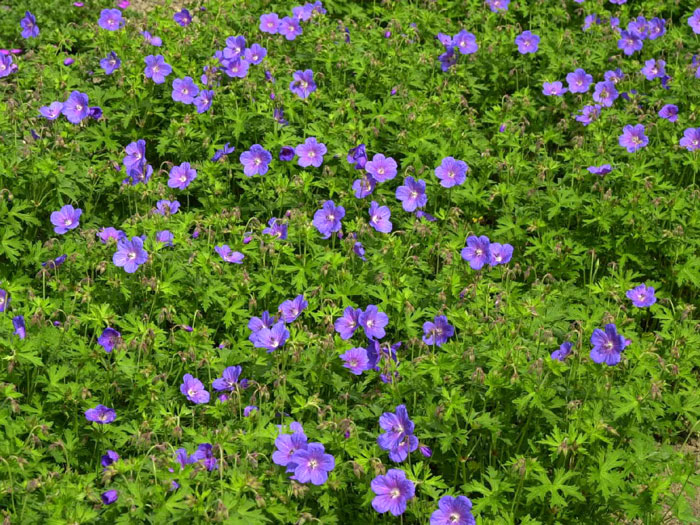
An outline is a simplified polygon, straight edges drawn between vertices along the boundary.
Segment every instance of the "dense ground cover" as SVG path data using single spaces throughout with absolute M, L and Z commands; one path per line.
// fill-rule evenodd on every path
M 32 0 L 0 1 L 0 131 L 0 506 L 6 523 L 474 523 L 547 523 L 692 522 L 695 495 L 700 341 L 698 332 L 700 116 L 700 6 L 671 0 L 327 2 L 298 6 L 289 3 L 211 0 L 181 3 Z

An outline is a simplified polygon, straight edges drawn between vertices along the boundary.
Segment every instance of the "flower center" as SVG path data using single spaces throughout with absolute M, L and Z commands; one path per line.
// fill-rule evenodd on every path
M 137 254 L 135 254 L 137 253 L 133 251 L 128 253 L 127 257 L 129 260 L 133 260 L 136 259 Z
M 195 394 L 196 393 L 194 389 L 191 388 L 187 390 L 188 396 L 193 397 Z
M 379 168 L 378 171 L 379 174 L 382 175 L 386 172 L 385 171 L 384 168 Z
M 393 488 L 390 493 L 393 500 L 399 497 L 400 497 L 401 493 L 399 489 L 397 488 Z
M 71 219 L 67 219 L 64 221 L 64 225 L 66 226 L 70 226 L 72 224 L 72 220 Z
M 607 341 L 604 346 L 607 351 L 612 350 L 614 345 L 613 344 L 611 341 Z
M 455 513 L 451 513 L 449 517 L 450 524 L 451 523 L 458 523 L 461 517 L 459 514 Z
M 309 151 L 307 155 L 308 155 L 309 158 L 314 158 L 315 156 L 315 152 L 313 151 Z
M 313 459 L 309 461 L 308 466 L 309 469 L 314 470 L 318 467 L 318 461 L 314 459 Z
M 152 69 L 154 73 L 159 71 L 159 67 L 160 66 L 156 65 L 155 66 L 154 65 Z
M 75 107 L 76 111 L 81 111 L 83 110 L 83 106 L 79 104 L 78 103 Z

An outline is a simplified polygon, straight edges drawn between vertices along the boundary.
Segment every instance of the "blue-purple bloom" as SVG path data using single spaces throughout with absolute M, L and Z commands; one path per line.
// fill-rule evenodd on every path
M 5 312 L 9 306 L 10 304 L 10 297 L 9 293 L 5 290 L 4 289 L 0 289 L 0 312 Z
M 114 489 L 111 489 L 106 491 L 101 494 L 101 499 L 104 505 L 109 505 L 117 501 L 118 497 L 118 491 Z
M 110 31 L 115 31 L 121 29 L 125 25 L 125 21 L 122 17 L 122 12 L 118 9 L 103 9 L 100 14 L 100 17 L 98 21 L 98 25 L 103 29 Z
M 391 212 L 387 206 L 380 206 L 376 201 L 372 201 L 369 210 L 369 218 L 370 216 L 369 224 L 377 231 L 383 233 L 390 233 L 392 230 L 392 224 L 390 220 Z
M 602 176 L 612 171 L 612 168 L 610 164 L 602 164 L 604 165 L 596 166 L 589 166 L 587 169 L 590 173 Z
M 438 509 L 431 514 L 430 521 L 430 525 L 475 525 L 476 521 L 471 511 L 472 507 L 472 503 L 470 499 L 465 496 L 451 497 L 453 496 L 443 496 L 438 503 Z
M 134 273 L 138 267 L 146 262 L 148 258 L 148 254 L 143 248 L 143 238 L 135 236 L 130 240 L 124 239 L 118 240 L 117 249 L 113 256 L 113 263 L 118 267 L 123 267 L 127 273 Z
M 121 64 L 120 60 L 114 51 L 112 51 L 104 58 L 100 62 L 100 66 L 105 72 L 105 74 L 110 75 L 119 68 Z
M 18 336 L 20 340 L 25 339 L 26 335 L 26 326 L 24 317 L 21 315 L 13 317 L 12 322 L 14 329 L 14 334 Z
M 287 239 L 288 225 L 280 219 L 273 217 L 268 222 L 268 227 L 263 229 L 262 233 L 284 240 Z
M 631 342 L 621 335 L 617 333 L 616 325 L 611 323 L 606 325 L 605 330 L 595 329 L 591 337 L 591 342 L 593 347 L 590 353 L 590 357 L 594 362 L 599 364 L 604 363 L 610 366 L 618 364 L 621 359 L 621 353 Z
M 556 360 L 563 361 L 571 354 L 573 345 L 572 343 L 567 341 L 561 344 L 558 350 L 551 353 L 551 359 Z
M 189 162 L 183 162 L 181 165 L 172 167 L 169 173 L 168 187 L 183 190 L 187 188 L 192 181 L 194 181 L 197 176 L 197 171 L 191 167 Z
M 373 177 L 369 174 L 365 172 L 360 179 L 356 179 L 353 183 L 352 188 L 354 192 L 355 197 L 359 199 L 365 198 L 367 196 L 371 195 L 374 191 L 376 186 L 376 182 Z
M 648 307 L 652 305 L 656 302 L 655 289 L 645 284 L 642 284 L 627 291 L 626 294 L 627 298 L 631 300 L 634 306 L 640 308 Z
M 440 181 L 440 185 L 447 188 L 463 184 L 466 179 L 466 174 L 469 168 L 465 161 L 457 160 L 450 156 L 447 157 L 443 158 L 441 165 L 435 168 L 435 175 Z
M 121 457 L 114 451 L 108 449 L 105 454 L 101 457 L 101 464 L 103 467 L 107 467 L 112 464 L 118 461 Z
M 112 422 L 116 419 L 116 413 L 114 409 L 105 406 L 99 403 L 95 408 L 89 409 L 84 412 L 85 416 L 88 421 L 93 422 L 100 424 L 108 424 Z
M 59 101 L 54 101 L 48 106 L 43 106 L 38 110 L 42 116 L 48 120 L 54 120 L 61 115 L 63 107 L 63 103 Z
M 110 327 L 106 327 L 101 334 L 97 340 L 98 344 L 102 346 L 107 353 L 111 353 L 120 340 L 121 334 L 116 330 Z
M 294 455 L 297 451 L 306 449 L 307 445 L 307 438 L 303 431 L 302 427 L 299 423 L 295 422 L 290 425 L 290 429 L 294 432 L 291 434 L 280 434 L 275 441 L 275 445 L 277 449 L 272 455 L 272 459 L 275 464 L 282 466 L 294 468 L 294 464 L 291 460 Z
M 540 37 L 528 30 L 523 32 L 515 38 L 515 44 L 517 45 L 519 53 L 523 54 L 534 53 L 538 50 L 538 46 L 540 41 Z
M 322 208 L 316 211 L 314 215 L 313 224 L 322 235 L 325 240 L 330 237 L 332 233 L 340 231 L 341 227 L 341 221 L 345 214 L 345 209 L 341 206 L 336 206 L 332 199 L 324 202 Z
M 25 13 L 25 17 L 20 21 L 20 25 L 22 29 L 21 36 L 25 39 L 38 37 L 40 32 L 39 28 L 36 24 L 36 18 L 31 12 L 27 11 Z
M 360 144 L 355 147 L 350 149 L 347 158 L 347 162 L 354 165 L 354 168 L 357 170 L 365 168 L 366 163 L 368 159 L 367 158 L 365 144 Z
M 389 451 L 389 458 L 395 462 L 402 462 L 407 458 L 409 453 L 415 451 L 418 447 L 418 439 L 413 435 L 414 429 L 414 424 L 409 417 L 405 405 L 398 405 L 394 413 L 386 412 L 380 418 L 379 422 L 380 426 L 386 432 L 378 437 L 377 442 L 382 449 Z
M 290 463 L 294 464 L 294 474 L 293 479 L 300 483 L 306 483 L 310 481 L 313 485 L 322 485 L 327 481 L 328 473 L 334 469 L 335 463 L 333 456 L 325 453 L 324 445 L 318 443 L 309 443 L 305 448 L 297 450 L 290 459 Z
M 238 389 L 245 389 L 248 385 L 248 379 L 239 379 L 242 372 L 242 366 L 229 366 L 223 372 L 221 378 L 218 378 L 213 381 L 212 386 L 216 391 L 235 391 Z
M 481 236 L 479 237 L 472 235 L 467 238 L 467 246 L 462 249 L 461 253 L 461 257 L 465 260 L 469 262 L 471 268 L 475 270 L 479 270 L 490 261 L 490 239 L 486 236 Z
M 313 72 L 310 68 L 303 71 L 298 70 L 293 73 L 293 79 L 290 83 L 289 87 L 291 91 L 302 99 L 306 98 L 318 88 L 313 78 Z
M 240 155 L 239 159 L 244 168 L 244 174 L 250 177 L 256 175 L 264 175 L 268 170 L 269 164 L 272 159 L 272 155 L 259 144 L 254 144 L 249 150 L 244 152 Z
M 290 17 L 285 17 L 279 21 L 277 30 L 280 34 L 284 35 L 286 39 L 290 41 L 295 40 L 295 38 L 303 33 L 303 31 L 297 19 Z
M 183 377 L 183 382 L 180 386 L 180 390 L 183 395 L 185 395 L 188 400 L 196 404 L 201 404 L 208 403 L 210 399 L 210 394 L 204 387 L 201 381 L 190 374 L 185 374 Z
M 345 340 L 351 338 L 359 325 L 359 318 L 362 313 L 362 310 L 358 308 L 356 309 L 352 307 L 346 307 L 342 316 L 334 322 L 335 331 L 339 333 L 340 337 Z
M 665 76 L 665 68 L 666 62 L 663 60 L 650 59 L 644 62 L 646 63 L 640 72 L 645 76 L 647 80 L 652 80 L 656 78 L 660 78 Z
M 280 304 L 278 310 L 281 315 L 281 319 L 286 323 L 290 323 L 297 319 L 301 313 L 308 307 L 308 302 L 305 300 L 303 295 L 299 295 L 291 300 L 287 300 Z
M 685 148 L 689 151 L 695 151 L 700 149 L 700 127 L 695 128 L 688 128 L 684 130 L 684 136 L 679 140 L 679 145 Z
M 636 125 L 625 125 L 623 128 L 623 134 L 619 138 L 619 145 L 627 149 L 628 152 L 633 153 L 646 146 L 649 141 L 648 137 L 644 134 L 646 128 L 641 123 Z
M 236 147 L 231 147 L 228 141 L 223 148 L 217 150 L 211 159 L 211 161 L 216 162 L 234 152 Z
M 564 88 L 562 82 L 558 81 L 552 82 L 544 82 L 542 92 L 546 96 L 562 96 L 568 91 L 567 88 Z
M 64 234 L 73 229 L 77 228 L 79 225 L 79 221 L 82 211 L 80 208 L 76 209 L 71 205 L 65 205 L 58 211 L 52 212 L 50 218 L 51 222 L 54 226 L 55 233 L 60 234 Z
M 377 305 L 369 305 L 364 311 L 359 314 L 358 321 L 359 325 L 362 326 L 368 339 L 382 339 L 386 334 L 384 329 L 389 321 L 388 315 L 386 313 L 379 311 Z
M 442 346 L 448 339 L 454 335 L 454 327 L 448 323 L 447 316 L 439 315 L 435 317 L 433 322 L 428 321 L 423 324 L 423 328 L 424 334 L 422 339 L 425 344 L 430 345 Z
M 230 247 L 226 244 L 219 246 L 215 246 L 215 251 L 225 262 L 238 264 L 242 264 L 245 256 L 240 252 L 236 251 L 232 251 Z
M 205 467 L 207 471 L 218 469 L 217 460 L 213 453 L 213 446 L 207 442 L 199 445 L 196 451 L 190 455 L 188 462 L 191 463 L 200 463 Z M 207 401 L 209 395 L 207 391 Z
M 359 348 L 353 348 L 340 355 L 340 359 L 344 361 L 344 367 L 350 370 L 354 375 L 360 375 L 365 371 L 369 369 L 369 360 L 366 349 L 357 347 Z
M 268 353 L 283 347 L 290 334 L 283 321 L 279 321 L 270 329 L 263 327 L 254 334 L 255 335 L 254 340 L 251 335 L 252 342 L 256 348 L 266 348 Z
M 173 18 L 176 23 L 182 27 L 187 27 L 192 21 L 192 17 L 189 11 L 183 8 L 182 10 L 174 14 Z
M 296 146 L 295 152 L 298 157 L 298 165 L 302 167 L 310 167 L 308 166 L 320 167 L 323 162 L 323 157 L 327 151 L 325 144 L 317 142 L 316 137 L 308 137 L 305 142 Z
M 658 113 L 658 116 L 667 120 L 673 123 L 677 121 L 678 115 L 678 107 L 673 104 L 665 104 Z
M 268 13 L 260 16 L 260 20 L 259 29 L 263 32 L 270 34 L 277 34 L 280 21 L 279 16 L 275 13 Z
M 382 154 L 379 153 L 374 155 L 371 161 L 366 162 L 365 167 L 366 171 L 378 182 L 384 182 L 393 179 L 397 173 L 397 162 L 391 157 L 386 157 Z
M 166 246 L 173 246 L 174 234 L 168 230 L 163 230 L 157 232 L 155 237 L 157 242 L 161 243 Z
M 618 41 L 618 48 L 622 50 L 625 55 L 629 56 L 642 49 L 643 45 L 643 42 L 641 38 L 632 32 L 624 30 L 620 32 L 620 38 Z
M 193 102 L 196 108 L 198 113 L 204 113 L 209 110 L 212 104 L 214 94 L 214 90 L 201 90 L 195 98 Z
M 413 177 L 409 176 L 404 179 L 404 184 L 396 189 L 396 197 L 402 204 L 403 209 L 408 212 L 412 212 L 425 206 L 427 202 L 427 197 L 425 193 L 426 184 L 425 181 L 420 179 L 416 181 Z
M 593 98 L 593 99 L 604 107 L 610 107 L 618 97 L 618 92 L 613 81 L 604 81 L 596 83 Z
M 77 91 L 73 91 L 66 101 L 63 103 L 62 114 L 66 117 L 68 121 L 74 124 L 78 124 L 89 115 L 89 99 L 87 94 Z
M 579 68 L 572 72 L 567 74 L 566 78 L 570 93 L 583 93 L 588 91 L 593 79 L 592 75 L 586 73 L 584 69 Z
M 405 512 L 407 501 L 415 496 L 415 484 L 407 478 L 404 471 L 397 469 L 390 469 L 386 475 L 378 475 L 371 483 L 371 489 L 376 495 L 372 502 L 373 508 L 379 513 L 384 513 L 389 512 L 394 516 L 399 516 Z
M 172 67 L 166 63 L 164 57 L 161 55 L 147 55 L 144 60 L 146 65 L 144 72 L 146 78 L 152 79 L 155 84 L 161 84 L 165 82 L 166 78 L 172 71 Z
M 101 229 L 97 234 L 103 244 L 105 244 L 111 239 L 118 241 L 122 239 L 126 239 L 126 234 L 122 230 L 118 230 L 113 227 L 107 227 Z
M 200 89 L 196 85 L 191 77 L 187 76 L 181 79 L 179 78 L 173 80 L 172 89 L 172 99 L 177 102 L 181 102 L 184 104 L 192 104 Z
M 473 54 L 478 50 L 478 46 L 475 35 L 465 30 L 462 30 L 453 36 L 453 44 L 463 55 L 468 54 Z
M 180 207 L 180 203 L 176 200 L 171 201 L 163 199 L 157 202 L 156 207 L 157 213 L 163 216 L 168 216 L 177 213 Z
M 581 123 L 585 126 L 587 126 L 597 119 L 600 115 L 601 110 L 602 106 L 598 104 L 594 105 L 587 105 L 582 108 L 577 116 L 575 116 L 575 120 Z

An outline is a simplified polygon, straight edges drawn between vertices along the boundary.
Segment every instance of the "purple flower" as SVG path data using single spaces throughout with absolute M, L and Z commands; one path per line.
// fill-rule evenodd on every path
M 668 121 L 673 123 L 677 121 L 678 115 L 678 107 L 673 104 L 665 104 L 658 113 L 658 116 L 662 118 L 667 119 Z
M 648 26 L 648 34 L 647 39 L 654 40 L 664 35 L 666 31 L 665 26 L 666 20 L 656 17 L 649 21 Z
M 303 31 L 298 20 L 294 18 L 290 17 L 285 17 L 280 20 L 277 31 L 281 34 L 285 36 L 286 39 L 290 41 L 295 40 L 295 38 L 303 33 Z
M 457 56 L 454 50 L 454 46 L 448 46 L 443 54 L 439 55 L 438 59 L 440 62 L 442 71 L 446 72 L 457 63 Z
M 102 346 L 107 353 L 111 353 L 120 340 L 121 334 L 116 330 L 110 327 L 106 327 L 101 334 L 97 340 L 98 344 Z
M 151 35 L 149 31 L 144 31 L 140 33 L 144 38 L 145 41 L 149 44 L 154 46 L 155 47 L 160 47 L 162 44 L 162 39 L 159 37 Z
M 176 200 L 172 201 L 166 200 L 159 200 L 156 205 L 157 213 L 163 216 L 173 215 L 173 214 L 177 213 L 180 207 L 180 203 Z
M 470 263 L 470 267 L 475 270 L 479 270 L 490 261 L 490 242 L 488 237 L 484 236 L 477 237 L 473 235 L 468 237 L 467 242 L 467 246 L 461 250 L 461 257 Z
M 552 82 L 544 82 L 542 92 L 546 96 L 561 96 L 568 91 L 565 87 L 564 89 L 562 82 L 558 81 Z
M 642 49 L 643 45 L 643 41 L 635 34 L 628 31 L 623 30 L 620 34 L 620 38 L 618 41 L 618 48 L 622 50 L 625 55 L 629 56 Z
M 250 415 L 255 411 L 259 411 L 258 407 L 253 405 L 249 405 L 244 408 L 243 412 L 243 416 L 246 417 L 250 417 Z
M 48 106 L 44 106 L 39 109 L 40 114 L 44 117 L 49 120 L 55 120 L 62 112 L 63 107 L 63 103 L 59 101 L 54 101 Z
M 525 31 L 521 34 L 515 38 L 515 44 L 517 45 L 519 53 L 523 54 L 534 53 L 538 50 L 538 46 L 540 41 L 540 37 L 538 35 L 534 34 L 529 31 Z
M 112 227 L 107 227 L 100 230 L 97 235 L 100 239 L 103 244 L 105 244 L 111 239 L 115 239 L 116 242 L 122 239 L 126 239 L 126 234 L 122 231 L 116 229 Z
M 425 193 L 426 184 L 424 180 L 420 180 L 416 181 L 413 177 L 408 176 L 404 180 L 404 184 L 396 189 L 396 198 L 402 202 L 403 209 L 408 212 L 412 212 L 425 206 L 427 202 L 427 197 Z
M 45 262 L 41 263 L 42 267 L 48 268 L 49 270 L 54 269 L 61 266 L 65 261 L 68 255 L 64 254 L 54 259 L 49 260 Z
M 427 321 L 423 325 L 423 329 L 424 333 L 423 338 L 423 342 L 428 345 L 433 345 L 442 346 L 448 339 L 454 335 L 454 327 L 448 323 L 447 317 L 443 315 L 439 315 L 434 318 L 434 322 Z
M 611 107 L 619 95 L 614 83 L 610 81 L 605 81 L 596 83 L 593 98 L 593 99 L 605 107 Z
M 224 71 L 226 75 L 232 78 L 245 78 L 248 73 L 250 64 L 241 57 L 233 59 L 227 60 L 225 62 Z
M 582 28 L 583 31 L 587 31 L 592 25 L 596 24 L 600 24 L 601 21 L 597 14 L 593 13 L 594 14 L 587 15 L 584 20 L 584 24 Z
M 435 168 L 435 175 L 440 181 L 440 185 L 447 188 L 463 184 L 466 179 L 466 174 L 469 168 L 467 164 L 463 161 L 454 159 L 454 158 L 450 156 L 443 159 L 441 165 Z
M 125 148 L 126 155 L 123 160 L 123 163 L 127 171 L 134 170 L 141 170 L 146 162 L 146 144 L 145 140 L 141 139 L 128 145 Z
M 281 315 L 281 319 L 286 323 L 290 323 L 297 319 L 303 310 L 304 311 L 308 306 L 308 302 L 305 300 L 303 295 L 298 295 L 292 300 L 287 300 L 280 304 L 278 310 Z
M 572 72 L 567 74 L 566 79 L 571 93 L 583 93 L 588 91 L 593 79 L 592 75 L 586 73 L 584 69 L 579 68 Z
M 324 202 L 322 208 L 316 211 L 314 215 L 313 224 L 322 235 L 325 240 L 330 237 L 332 233 L 340 231 L 341 227 L 341 221 L 345 214 L 345 209 L 341 206 L 336 206 L 332 199 Z
M 158 232 L 157 232 L 155 237 L 157 242 L 164 244 L 166 246 L 173 246 L 174 235 L 168 230 L 163 230 Z
M 360 375 L 365 371 L 369 369 L 369 360 L 366 349 L 362 348 L 353 348 L 340 355 L 340 359 L 344 361 L 344 367 L 349 369 L 354 375 Z
M 66 57 L 68 58 L 64 59 L 63 63 L 65 66 L 69 66 L 73 64 L 76 61 L 71 57 Z
M 199 445 L 196 451 L 189 457 L 189 463 L 195 463 L 200 462 L 209 472 L 218 468 L 217 461 L 213 453 L 213 448 L 211 444 L 207 443 L 204 443 Z M 209 395 L 206 391 L 208 401 Z
M 288 225 L 282 222 L 282 220 L 274 217 L 268 221 L 268 228 L 263 229 L 262 233 L 276 237 L 283 240 L 287 239 L 287 235 Z
M 294 159 L 295 153 L 295 148 L 294 148 L 290 146 L 283 146 L 280 150 L 279 157 L 278 155 L 279 160 L 284 161 L 290 161 Z
M 339 333 L 340 337 L 344 340 L 351 338 L 359 325 L 359 318 L 362 313 L 361 309 L 356 309 L 352 307 L 346 307 L 342 316 L 334 322 L 335 331 Z
M 631 300 L 634 306 L 640 308 L 648 307 L 652 305 L 656 302 L 655 291 L 653 287 L 647 287 L 645 283 L 627 291 L 626 294 L 627 298 Z
M 390 222 L 391 210 L 386 206 L 380 206 L 376 201 L 372 201 L 369 210 L 369 214 L 370 218 L 369 223 L 376 231 L 383 233 L 390 233 L 392 230 L 392 223 Z
M 293 17 L 297 19 L 301 22 L 302 21 L 307 21 L 311 18 L 313 5 L 308 3 L 306 5 L 293 7 L 292 10 Z
M 172 99 L 177 102 L 181 102 L 185 104 L 192 104 L 200 89 L 196 85 L 191 77 L 187 76 L 181 79 L 174 79 L 172 86 Z
M 244 55 L 246 62 L 247 60 L 250 64 L 257 65 L 261 63 L 267 54 L 267 50 L 263 47 L 256 43 L 255 43 L 249 48 L 245 49 Z
M 17 70 L 17 65 L 13 63 L 13 58 L 8 55 L 0 55 L 0 79 L 8 76 Z
M 304 143 L 296 146 L 295 152 L 298 157 L 298 165 L 302 167 L 314 166 L 315 167 L 320 167 L 323 162 L 323 156 L 328 151 L 324 143 L 318 143 L 316 137 L 308 137 Z
M 239 35 L 234 37 L 228 37 L 226 40 L 226 47 L 223 52 L 224 58 L 229 59 L 234 59 L 243 58 L 246 45 L 246 40 L 244 36 Z
M 307 445 L 307 438 L 299 424 L 292 423 L 293 434 L 280 434 L 275 440 L 275 445 L 277 449 L 272 456 L 273 462 L 278 465 L 288 467 L 295 467 L 291 460 L 297 451 L 306 449 Z
M 353 246 L 353 252 L 364 261 L 366 261 L 367 260 L 365 256 L 365 250 L 361 242 L 357 241 Z
M 182 27 L 187 27 L 192 21 L 192 17 L 189 11 L 183 8 L 182 10 L 174 14 L 173 17 L 174 21 Z
M 244 173 L 246 176 L 263 175 L 268 171 L 269 164 L 272 159 L 272 155 L 259 144 L 254 144 L 249 150 L 244 152 L 240 155 L 239 159 L 244 168 Z
M 119 68 L 121 64 L 120 60 L 114 51 L 113 51 L 108 54 L 108 56 L 100 61 L 100 65 L 107 75 L 111 75 L 113 72 Z
M 197 176 L 197 171 L 191 167 L 189 162 L 185 162 L 180 165 L 172 167 L 169 173 L 168 187 L 182 190 L 186 189 L 189 185 Z
M 271 329 L 263 328 L 257 331 L 255 339 L 253 343 L 256 348 L 266 348 L 268 353 L 283 347 L 290 334 L 283 321 L 278 321 Z
M 40 32 L 39 28 L 36 24 L 36 18 L 31 12 L 27 11 L 25 13 L 25 17 L 20 21 L 20 25 L 22 29 L 21 36 L 25 39 L 38 37 Z
M 300 483 L 306 483 L 310 481 L 313 485 L 322 485 L 328 480 L 328 472 L 333 470 L 335 466 L 335 462 L 333 456 L 325 453 L 324 445 L 318 443 L 309 443 L 305 449 L 297 450 L 289 461 L 295 465 L 294 472 L 294 479 Z
M 210 399 L 210 395 L 200 380 L 194 377 L 190 374 L 185 374 L 183 378 L 183 382 L 180 386 L 180 390 L 183 395 L 185 395 L 188 400 L 196 404 L 208 403 Z
M 89 99 L 87 94 L 77 91 L 73 91 L 66 101 L 63 103 L 62 114 L 66 117 L 68 121 L 74 124 L 79 124 L 82 120 L 88 116 L 89 110 Z
M 89 409 L 84 412 L 87 421 L 94 422 L 100 424 L 108 424 L 112 422 L 116 419 L 116 413 L 114 409 L 105 406 L 99 403 L 95 408 Z
M 313 78 L 313 72 L 310 68 L 303 71 L 298 70 L 293 73 L 293 79 L 290 83 L 289 87 L 292 92 L 301 98 L 305 99 L 318 88 Z
M 98 25 L 103 29 L 111 31 L 115 31 L 121 29 L 125 25 L 125 21 L 122 17 L 121 11 L 117 9 L 103 9 L 101 12 L 100 17 L 98 21 Z
M 94 120 L 98 120 L 102 117 L 103 113 L 101 107 L 97 106 L 90 106 L 89 109 L 88 116 Z
M 112 464 L 118 461 L 121 457 L 116 452 L 108 449 L 105 454 L 101 457 L 101 464 L 103 467 L 107 467 Z
M 649 141 L 648 137 L 644 133 L 646 128 L 641 123 L 636 125 L 625 125 L 623 128 L 623 134 L 619 138 L 619 145 L 627 149 L 628 153 L 633 153 L 647 145 Z
M 113 489 L 106 491 L 101 494 L 101 499 L 104 505 L 109 505 L 117 501 L 118 497 L 118 491 L 114 489 Z
M 477 44 L 475 35 L 465 30 L 462 30 L 453 37 L 453 44 L 463 55 L 475 53 L 478 49 L 478 44 Z
M 389 320 L 387 314 L 378 310 L 377 306 L 373 305 L 369 305 L 358 317 L 358 322 L 363 328 L 368 339 L 382 339 L 385 335 L 384 327 L 388 324 Z
M 71 205 L 65 205 L 58 211 L 52 212 L 50 218 L 51 222 L 54 226 L 55 233 L 60 234 L 64 234 L 73 229 L 77 228 L 79 225 L 79 221 L 82 211 L 80 208 L 76 209 Z
M 618 69 L 606 71 L 604 75 L 604 79 L 613 83 L 616 84 L 622 81 L 624 77 L 623 71 L 619 67 Z
M 492 12 L 496 12 L 500 10 L 507 11 L 509 4 L 510 0 L 486 0 L 486 3 Z
M 212 104 L 214 93 L 214 91 L 210 90 L 201 90 L 193 102 L 196 107 L 198 113 L 204 113 L 209 110 Z
M 509 244 L 490 243 L 489 248 L 490 257 L 489 264 L 492 266 L 507 264 L 511 259 L 513 251 L 513 247 Z
M 268 13 L 260 16 L 260 22 L 259 27 L 260 31 L 270 34 L 276 34 L 278 31 L 278 27 L 280 23 L 279 16 L 275 13 Z
M 397 163 L 392 157 L 386 157 L 382 154 L 379 153 L 374 155 L 371 161 L 366 162 L 365 167 L 366 171 L 373 176 L 374 179 L 378 182 L 384 182 L 393 179 L 397 173 Z
M 9 293 L 5 290 L 4 289 L 0 289 L 0 312 L 5 312 L 9 306 L 10 304 L 10 297 Z
M 371 483 L 371 489 L 377 495 L 372 501 L 373 508 L 379 513 L 390 512 L 393 516 L 398 516 L 404 513 L 406 509 L 407 500 L 412 499 L 415 494 L 415 486 L 413 482 L 407 479 L 404 471 L 397 469 L 390 469 L 386 475 L 378 475 Z
M 641 73 L 645 76 L 647 80 L 652 80 L 656 78 L 660 78 L 665 76 L 665 60 L 660 60 L 650 59 L 645 62 L 645 66 L 642 68 Z
M 572 350 L 572 343 L 567 341 L 561 344 L 558 350 L 551 353 L 551 359 L 556 360 L 563 361 L 571 354 Z
M 361 178 L 354 181 L 352 187 L 353 188 L 355 197 L 359 199 L 365 198 L 367 196 L 372 194 L 376 186 L 376 182 L 372 176 L 368 174 L 364 174 Z
M 225 157 L 231 153 L 235 151 L 235 147 L 230 147 L 229 143 L 227 142 L 222 149 L 216 150 L 215 154 L 211 159 L 211 161 L 216 162 Z
M 253 317 L 249 320 L 248 327 L 253 333 L 250 338 L 251 342 L 254 342 L 254 338 L 252 336 L 257 334 L 262 328 L 271 329 L 275 324 L 275 317 L 270 315 L 268 311 L 264 311 L 260 318 L 256 317 Z
M 591 337 L 591 342 L 593 347 L 590 353 L 591 359 L 596 363 L 606 363 L 609 367 L 619 363 L 621 358 L 621 353 L 630 342 L 623 336 L 617 333 L 616 324 L 607 324 L 604 331 L 600 329 L 595 329 Z
M 221 378 L 218 378 L 213 381 L 212 386 L 216 391 L 234 391 L 239 388 L 244 389 L 248 386 L 248 379 L 239 379 L 242 370 L 241 366 L 229 366 L 223 372 Z
M 453 496 L 443 496 L 438 503 L 438 509 L 433 512 L 430 518 L 430 525 L 475 525 L 476 521 L 471 511 L 472 503 L 470 499 L 465 496 L 451 497 Z
M 172 71 L 172 67 L 166 63 L 164 57 L 161 55 L 147 55 L 144 60 L 146 65 L 144 72 L 146 78 L 152 79 L 155 84 L 161 84 L 165 82 L 166 78 Z
M 689 25 L 692 29 L 695 34 L 700 34 L 700 8 L 697 8 L 693 13 L 687 20 Z
M 354 165 L 355 170 L 364 169 L 367 161 L 367 157 L 366 153 L 365 144 L 360 144 L 354 148 L 351 148 L 347 156 L 347 162 Z
M 124 268 L 127 273 L 134 273 L 138 267 L 146 262 L 148 258 L 148 254 L 143 248 L 143 238 L 136 236 L 130 240 L 124 239 L 118 240 L 117 249 L 113 256 L 113 262 L 115 266 Z
M 241 253 L 237 251 L 232 251 L 228 245 L 225 244 L 220 246 L 215 246 L 215 250 L 225 262 L 238 264 L 242 264 L 243 260 L 245 256 Z
M 26 330 L 25 319 L 21 314 L 17 316 L 13 317 L 12 322 L 14 329 L 14 334 L 18 336 L 20 340 L 25 339 L 26 335 Z
M 684 137 L 680 139 L 679 145 L 683 147 L 690 151 L 695 151 L 700 149 L 700 127 L 696 128 L 687 128 L 684 132 Z
M 602 176 L 612 171 L 612 168 L 610 164 L 604 164 L 600 166 L 591 166 L 587 168 L 590 173 Z
M 575 120 L 582 123 L 585 126 L 587 126 L 599 117 L 601 110 L 602 106 L 597 104 L 595 105 L 587 105 L 582 108 L 579 112 L 580 114 L 575 117 Z

